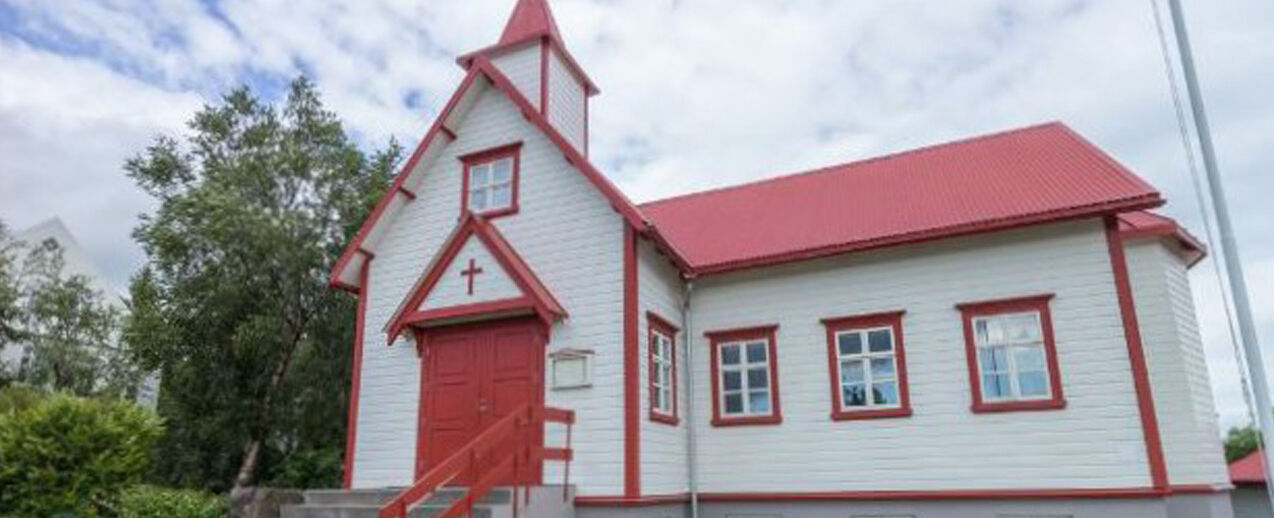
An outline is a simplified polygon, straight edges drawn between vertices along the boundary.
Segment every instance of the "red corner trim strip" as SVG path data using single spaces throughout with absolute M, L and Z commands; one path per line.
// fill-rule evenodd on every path
M 1157 489 L 1167 488 L 1169 484 L 1153 397 L 1149 380 L 1147 363 L 1142 344 L 1137 316 L 1124 251 L 1124 247 L 1115 216 L 1108 216 L 1104 219 L 1107 244 L 1130 362 L 1139 410 L 1152 485 Z
M 624 225 L 623 260 L 623 329 L 624 411 L 624 496 L 629 498 L 640 497 L 640 397 L 638 329 L 638 306 L 636 245 L 637 234 L 632 225 Z
M 348 408 L 346 440 L 343 469 L 343 486 L 346 490 L 351 488 L 355 453 L 357 422 L 361 384 L 361 368 L 363 353 L 364 322 L 368 296 L 368 291 L 366 281 L 371 260 L 370 257 L 365 257 L 359 272 L 359 284 L 364 287 L 359 291 L 356 309 L 354 336 L 352 358 L 350 394 Z

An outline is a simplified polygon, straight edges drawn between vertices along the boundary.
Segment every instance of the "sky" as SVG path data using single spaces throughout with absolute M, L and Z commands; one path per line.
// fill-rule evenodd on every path
M 912 0 L 550 0 L 566 45 L 602 91 L 589 105 L 593 162 L 636 201 L 727 185 L 1045 121 L 1062 120 L 1156 186 L 1170 202 L 1162 211 L 1204 234 L 1155 25 L 1154 1 L 1168 24 L 1165 0 L 964 0 L 955 3 Z M 190 115 L 236 85 L 246 84 L 268 99 L 277 101 L 293 76 L 308 75 L 363 148 L 376 150 L 392 138 L 414 147 L 463 75 L 454 56 L 495 43 L 514 2 L 510 0 L 245 1 L 121 0 L 40 1 L 0 0 L 0 219 L 17 230 L 59 216 L 117 286 L 124 287 L 144 259 L 129 232 L 155 204 L 124 175 L 121 165 L 160 135 L 183 135 Z M 1274 217 L 1267 197 L 1274 193 L 1274 136 L 1274 3 L 1267 0 L 1183 1 L 1261 336 L 1274 349 Z M 1219 414 L 1224 427 L 1248 420 L 1211 258 L 1192 269 L 1192 279 Z

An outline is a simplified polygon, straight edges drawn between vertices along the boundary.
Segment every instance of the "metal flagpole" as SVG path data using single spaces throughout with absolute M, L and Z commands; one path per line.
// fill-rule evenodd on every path
M 1217 164 L 1215 153 L 1181 7 L 1179 0 L 1168 0 L 1174 29 L 1194 121 L 1196 125 L 1210 196 L 1215 213 L 1223 260 L 1228 277 L 1235 313 L 1246 358 L 1256 407 L 1257 421 L 1264 444 L 1271 437 L 1270 433 L 1274 430 L 1274 411 L 1271 407 L 1271 397 L 1261 350 L 1252 317 L 1249 299 L 1237 245 Z M 1263 447 L 1266 480 L 1271 482 L 1270 471 L 1272 455 L 1271 448 Z M 1267 483 L 1267 493 L 1274 505 L 1274 483 Z

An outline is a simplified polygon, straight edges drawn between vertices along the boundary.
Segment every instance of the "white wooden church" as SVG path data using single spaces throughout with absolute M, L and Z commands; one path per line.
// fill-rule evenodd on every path
M 384 517 L 451 494 L 450 514 L 468 511 L 470 496 L 488 515 L 707 517 L 1229 517 L 1228 483 L 1187 272 L 1205 253 L 1202 245 L 1172 220 L 1148 211 L 1166 202 L 1154 188 L 1062 123 L 1047 123 L 645 204 L 633 204 L 589 159 L 589 105 L 598 88 L 567 49 L 545 0 L 518 0 L 498 43 L 458 58 L 467 74 L 333 269 L 331 284 L 359 296 L 345 478 L 347 494 L 378 494 Z

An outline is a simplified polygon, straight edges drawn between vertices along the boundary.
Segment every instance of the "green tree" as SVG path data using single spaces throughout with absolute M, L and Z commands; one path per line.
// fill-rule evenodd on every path
M 92 288 L 87 277 L 80 275 L 66 275 L 61 247 L 51 239 L 34 246 L 24 260 L 20 279 L 22 302 L 21 335 L 30 348 L 30 353 L 18 377 L 28 384 L 83 395 L 103 394 L 124 395 L 130 393 L 137 383 L 138 375 L 126 353 L 118 348 L 117 340 L 120 317 L 119 310 L 107 303 L 104 294 Z
M 169 483 L 233 491 L 250 485 L 295 454 L 342 445 L 348 386 L 354 300 L 327 287 L 327 273 L 339 252 L 385 188 L 402 150 L 394 143 L 368 157 L 347 136 L 335 114 L 324 109 L 311 82 L 301 77 L 293 82 L 283 106 L 277 109 L 254 96 L 245 86 L 228 93 L 215 105 L 205 106 L 189 123 L 190 133 L 183 141 L 163 136 L 124 167 L 137 184 L 160 203 L 153 213 L 144 215 L 134 234 L 148 258 L 145 267 L 131 282 L 132 305 L 124 336 L 146 366 L 161 369 L 163 378 L 159 409 L 170 427 L 160 447 L 158 476 Z
M 1260 440 L 1259 433 L 1254 426 L 1248 425 L 1243 427 L 1234 427 L 1230 428 L 1224 440 L 1224 452 L 1227 463 L 1236 461 L 1244 457 L 1257 450 L 1260 446 Z
M 18 279 L 16 260 L 20 244 L 10 233 L 4 222 L 0 220 L 0 351 L 20 338 L 20 297 L 21 291 Z M 0 378 L 6 373 L 0 372 Z

